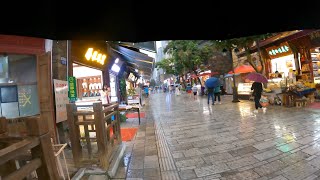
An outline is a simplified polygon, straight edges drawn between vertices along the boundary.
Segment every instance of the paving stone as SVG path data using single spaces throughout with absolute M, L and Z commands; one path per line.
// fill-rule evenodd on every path
M 257 149 L 252 146 L 249 146 L 245 147 L 238 149 L 230 151 L 228 152 L 233 156 L 239 156 L 244 155 L 250 153 L 252 153 L 258 151 L 258 149 Z
M 220 173 L 226 171 L 230 170 L 230 169 L 227 165 L 223 163 L 218 163 L 220 164 L 215 164 L 210 166 L 200 167 L 202 168 L 197 168 L 196 167 L 195 172 L 197 176 L 198 177 L 202 177 L 206 176 Z
M 139 169 L 129 169 L 127 173 L 127 178 L 144 178 L 144 174 L 143 176 L 144 173 L 143 170 Z
M 220 179 L 236 180 L 241 180 L 256 179 L 260 177 L 257 173 L 252 170 L 247 170 L 249 171 L 244 171 L 236 173 L 231 175 L 225 176 L 222 178 Z
M 188 179 L 197 178 L 197 175 L 196 175 L 194 170 L 182 170 L 184 171 L 180 171 L 179 174 L 182 180 L 183 179 Z
M 274 157 L 281 154 L 281 151 L 280 151 L 276 149 L 271 149 L 271 150 L 263 152 L 264 153 L 257 154 L 253 156 L 261 161 Z
M 145 168 L 144 171 L 144 178 L 149 177 L 160 177 L 161 176 L 160 173 L 160 169 L 156 168 L 151 168 L 153 169 L 147 168 Z
M 228 162 L 227 164 L 231 169 L 235 169 L 249 165 L 250 165 L 254 164 L 258 162 L 258 159 L 257 159 L 253 157 L 244 157 L 246 158 L 242 158 L 235 161 Z
M 254 168 L 254 171 L 258 173 L 261 176 L 265 176 L 269 174 L 273 173 L 282 169 L 286 167 L 287 165 L 281 161 L 277 160 L 267 164 L 265 164 L 261 166 Z
M 181 160 L 183 161 L 178 161 L 176 162 L 176 166 L 180 168 L 186 167 L 193 166 L 201 165 L 205 163 L 202 158 L 190 158 L 192 159 Z

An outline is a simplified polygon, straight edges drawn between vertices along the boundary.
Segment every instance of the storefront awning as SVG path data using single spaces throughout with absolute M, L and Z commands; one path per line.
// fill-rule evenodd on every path
M 295 40 L 295 39 L 303 37 L 308 35 L 317 30 L 296 30 L 294 31 L 290 31 L 278 33 L 277 35 L 271 37 L 259 42 L 260 49 L 261 48 L 266 48 L 278 43 L 278 44 L 283 42 Z M 250 52 L 253 53 L 258 51 L 258 47 L 256 46 L 252 46 L 254 47 L 250 48 Z M 246 55 L 246 53 L 244 52 L 242 52 L 238 54 L 238 57 L 242 57 Z
M 143 73 L 145 75 L 151 76 L 154 66 L 154 59 L 144 54 L 127 48 L 117 45 L 112 45 L 111 49 L 121 57 L 123 58 L 128 65 L 135 69 L 137 69 Z

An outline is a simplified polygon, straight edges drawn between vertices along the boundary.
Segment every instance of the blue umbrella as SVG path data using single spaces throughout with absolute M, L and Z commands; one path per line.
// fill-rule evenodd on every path
M 208 88 L 212 88 L 216 87 L 220 85 L 219 79 L 214 77 L 210 77 L 212 78 L 207 79 L 205 83 L 205 84 Z

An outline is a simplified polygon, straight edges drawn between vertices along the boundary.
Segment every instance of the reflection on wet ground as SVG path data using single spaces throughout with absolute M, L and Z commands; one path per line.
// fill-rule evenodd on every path
M 308 108 L 287 108 L 279 106 L 270 106 L 264 114 L 261 109 L 257 114 L 253 114 L 254 102 L 243 100 L 239 103 L 231 103 L 232 96 L 222 96 L 222 104 L 208 105 L 205 97 L 194 100 L 185 94 L 178 96 L 160 93 L 151 95 L 144 110 L 147 114 L 147 118 L 141 125 L 135 140 L 128 145 L 126 163 L 119 171 L 127 172 L 126 178 L 157 179 L 259 179 L 316 179 L 320 174 L 320 113 L 315 110 L 308 110 Z

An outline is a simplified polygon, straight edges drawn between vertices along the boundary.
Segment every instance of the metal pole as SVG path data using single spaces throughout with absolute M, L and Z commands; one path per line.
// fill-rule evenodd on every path
M 67 55 L 66 59 L 67 71 L 67 77 L 66 75 L 67 78 L 67 82 L 68 80 L 69 73 L 68 75 L 69 71 L 69 42 L 67 39 L 67 46 L 66 44 L 67 50 Z

